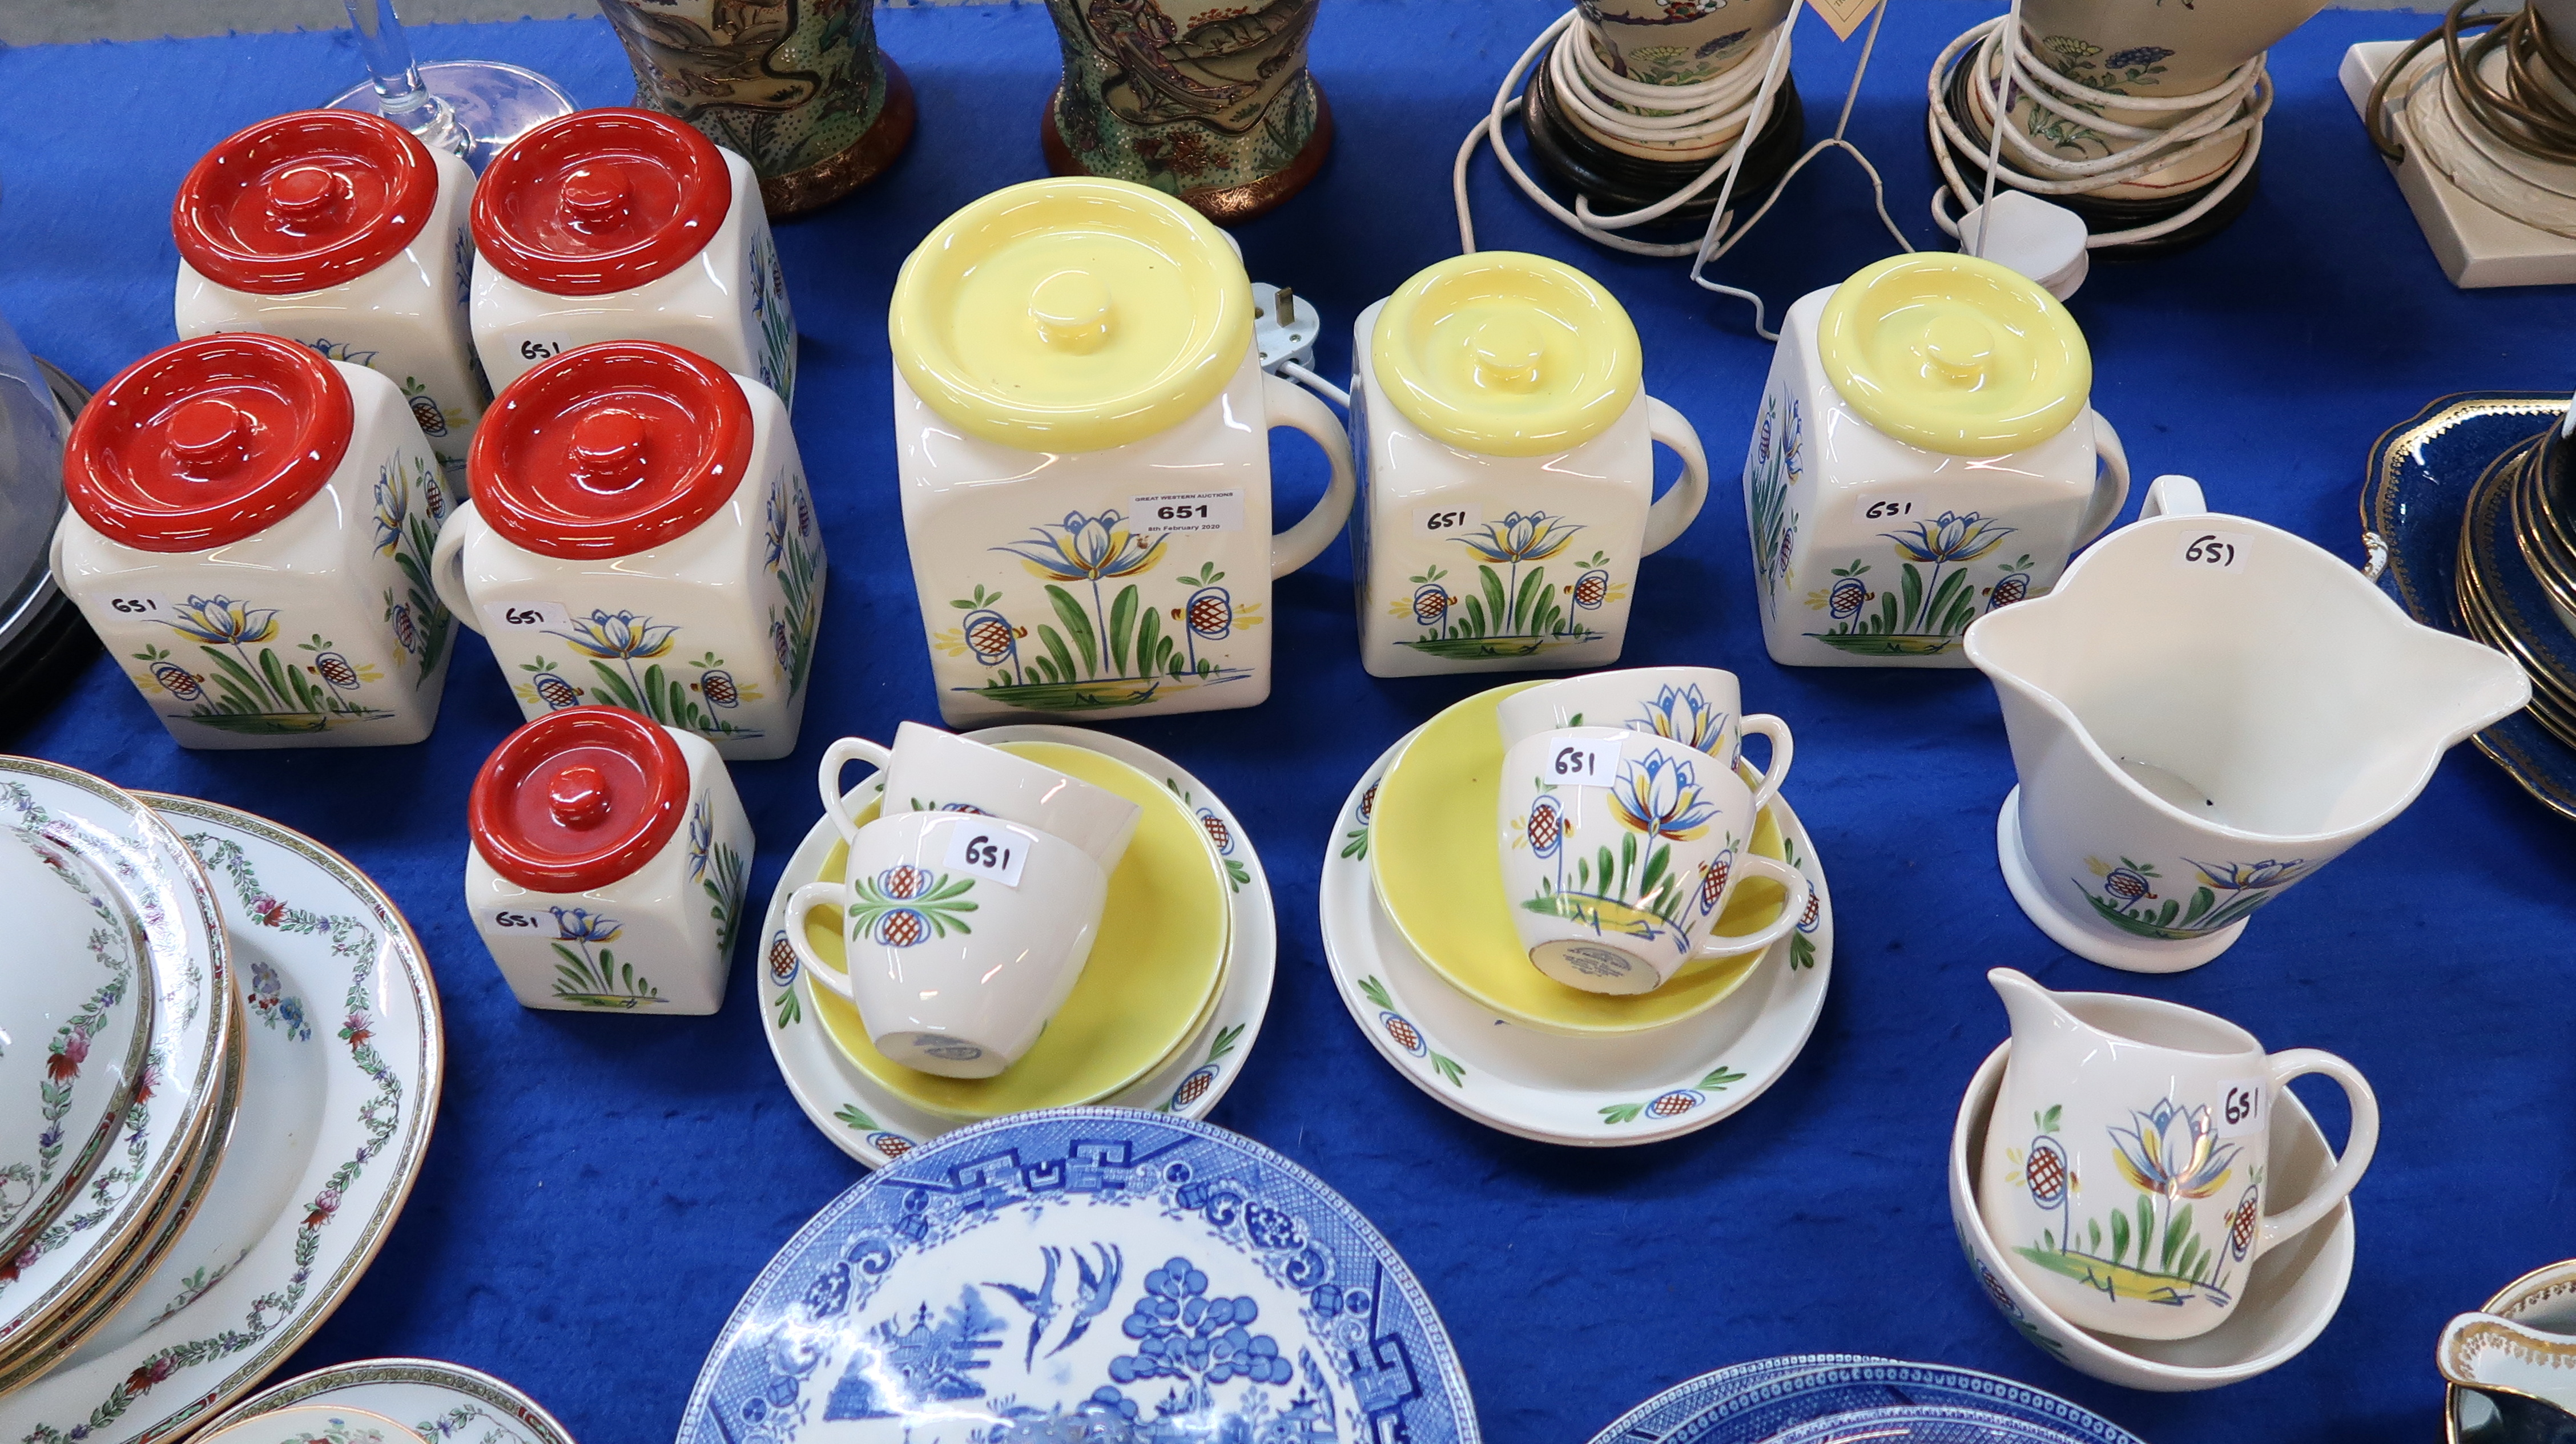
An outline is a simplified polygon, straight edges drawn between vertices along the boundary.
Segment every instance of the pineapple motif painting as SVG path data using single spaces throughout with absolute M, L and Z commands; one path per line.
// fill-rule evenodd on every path
M 2014 530 L 1976 512 L 1943 512 L 1939 516 L 1881 535 L 1893 545 L 1895 564 L 1889 590 L 1872 590 L 1868 559 L 1855 557 L 1848 566 L 1831 569 L 1835 582 L 1808 595 L 1808 608 L 1826 613 L 1833 626 L 1807 635 L 1838 650 L 1859 656 L 1912 657 L 1940 655 L 1956 649 L 1969 623 L 1979 615 L 2029 595 L 2031 556 L 1994 564 L 1997 572 L 1981 587 L 1975 579 L 1976 564 L 1985 561 Z
M 898 864 L 850 886 L 854 900 L 847 911 L 860 936 L 883 947 L 907 948 L 950 933 L 972 934 L 964 916 L 979 909 L 969 895 L 976 884 L 972 877 L 957 878 L 909 864 Z
M 577 682 L 556 660 L 541 653 L 518 667 L 530 677 L 517 688 L 522 703 L 541 704 L 549 711 L 589 703 L 603 703 L 631 710 L 664 725 L 685 729 L 716 740 L 749 740 L 763 733 L 717 714 L 763 698 L 758 686 L 735 678 L 720 655 L 707 651 L 695 660 L 671 659 L 682 627 L 629 611 L 597 609 L 570 617 L 568 630 L 548 629 L 545 634 L 566 641 L 576 659 L 589 661 L 591 674 Z
M 190 706 L 181 716 L 205 726 L 242 735 L 275 736 L 322 732 L 336 726 L 381 720 L 395 714 L 366 704 L 364 685 L 384 680 L 375 665 L 353 662 L 334 641 L 316 633 L 284 650 L 270 645 L 280 633 L 279 611 L 221 594 L 211 597 L 189 595 L 162 623 L 195 646 L 205 660 L 194 671 L 167 648 L 149 645 L 131 656 L 142 668 L 137 681 L 148 697 L 158 691 Z
M 1774 393 L 1765 396 L 1746 465 L 1745 478 L 1748 524 L 1759 586 L 1767 609 L 1775 614 L 1801 518 L 1789 504 L 1790 492 L 1803 473 L 1803 421 L 1799 400 Z
M 424 685 L 445 660 L 455 621 L 437 596 L 430 579 L 431 558 L 447 507 L 440 481 L 423 457 L 413 454 L 407 468 L 400 456 L 381 467 L 374 491 L 375 551 L 397 562 L 404 584 L 399 595 L 392 587 L 384 591 L 385 616 L 406 659 L 416 668 L 415 685 Z
M 1584 526 L 1559 513 L 1514 511 L 1452 538 L 1466 550 L 1474 567 L 1473 583 L 1461 578 L 1462 592 L 1452 593 L 1445 584 L 1448 573 L 1436 565 L 1409 579 L 1416 591 L 1389 604 L 1397 615 L 1409 615 L 1426 630 L 1402 645 L 1447 660 L 1478 660 L 1532 656 L 1544 648 L 1601 641 L 1602 635 L 1574 616 L 1625 596 L 1626 585 L 1611 583 L 1603 552 L 1575 564 L 1581 570 L 1573 579 L 1551 584 L 1547 564 L 1563 554 Z
M 2086 859 L 2096 883 L 2075 882 L 2098 918 L 2122 931 L 2152 939 L 2175 941 L 2205 937 L 2241 922 L 2314 868 L 2303 860 L 2215 864 L 2183 860 L 2192 880 L 2188 897 L 2170 897 L 2157 890 L 2165 885 L 2165 874 L 2156 864 L 2122 857 L 2116 865 L 2099 858 Z
M 2187 1107 L 2165 1097 L 2146 1110 L 2132 1110 L 2128 1125 L 2108 1128 L 2118 1185 L 2128 1185 L 2105 1211 L 2081 1217 L 2076 1206 L 2088 1181 L 2075 1173 L 2059 1136 L 2063 1107 L 2053 1106 L 2033 1116 L 2034 1136 L 2024 1149 L 2006 1151 L 2015 1171 L 2007 1179 L 2027 1189 L 2035 1206 L 2058 1221 L 2033 1242 L 2013 1249 L 2020 1256 L 2114 1299 L 2175 1308 L 2198 1299 L 2224 1309 L 2233 1303 L 2234 1265 L 2244 1262 L 2259 1211 L 2260 1177 L 2257 1169 L 2228 1213 L 2214 1217 L 2215 1235 L 2205 1235 L 2197 1221 L 2197 1208 L 2236 1178 L 2240 1146 L 2220 1139 L 2211 1106 Z
M 786 673 L 786 696 L 795 698 L 810 676 L 819 622 L 825 563 L 821 540 L 814 527 L 806 480 L 799 472 L 783 472 L 774 477 L 765 502 L 764 564 L 780 588 L 782 601 L 769 609 L 769 631 L 778 666 Z
M 1034 524 L 1028 536 L 991 549 L 1012 557 L 1040 584 L 1035 599 L 979 585 L 949 604 L 963 614 L 959 627 L 934 633 L 931 644 L 949 657 L 969 656 L 990 673 L 981 684 L 958 689 L 1007 706 L 1044 711 L 1093 711 L 1139 706 L 1167 698 L 1172 692 L 1238 681 L 1251 675 L 1250 669 L 1229 664 L 1229 651 L 1217 645 L 1265 621 L 1259 603 L 1237 603 L 1212 561 L 1193 572 L 1157 574 L 1171 546 L 1171 534 L 1146 533 L 1115 508 L 1092 514 L 1069 512 L 1059 521 Z M 1013 620 L 1005 602 L 1038 619 Z

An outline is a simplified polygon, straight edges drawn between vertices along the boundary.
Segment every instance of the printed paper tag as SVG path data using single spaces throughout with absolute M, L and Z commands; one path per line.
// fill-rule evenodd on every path
M 2230 1082 L 2222 1086 L 2216 1112 L 2217 1133 L 2220 1138 L 2238 1137 L 2264 1132 L 2268 1125 L 2264 1107 L 2268 1086 L 2265 1079 L 2250 1079 Z
M 1616 779 L 1622 743 L 1619 739 L 1584 738 L 1569 732 L 1554 733 L 1542 762 L 1541 780 L 1563 787 L 1610 787 Z
M 944 864 L 946 869 L 989 880 L 1014 889 L 1019 885 L 1027 854 L 1033 844 L 1033 835 L 1025 828 L 999 822 L 975 822 L 952 827 Z
M 151 592 L 124 592 L 110 595 L 105 601 L 106 608 L 117 615 L 156 620 L 165 619 L 170 613 L 170 606 L 160 594 Z
M 2176 553 L 2177 564 L 2185 569 L 2207 571 L 2231 570 L 2239 567 L 2245 549 L 2252 541 L 2250 534 L 2226 531 L 2194 531 L 2183 534 L 2183 541 Z
M 552 602 L 514 602 L 510 603 L 485 603 L 480 609 L 487 632 L 542 630 L 570 627 L 571 620 L 565 605 Z
M 573 342 L 566 333 L 535 333 L 520 336 L 507 343 L 521 360 L 532 365 L 549 359 L 573 348 Z
M 1420 507 L 1413 510 L 1413 528 L 1416 533 L 1428 535 L 1444 533 L 1476 526 L 1482 522 L 1480 508 L 1472 505 L 1449 505 L 1438 507 Z
M 1212 532 L 1241 530 L 1244 523 L 1244 495 L 1238 490 L 1136 496 L 1130 499 L 1130 515 L 1137 530 L 1157 532 Z
M 1855 518 L 1863 524 L 1888 525 L 1914 518 L 1919 514 L 1928 516 L 1932 513 L 1915 497 L 1864 494 L 1856 500 Z
M 1810 6 L 1836 33 L 1838 40 L 1847 41 L 1881 0 L 1807 0 Z

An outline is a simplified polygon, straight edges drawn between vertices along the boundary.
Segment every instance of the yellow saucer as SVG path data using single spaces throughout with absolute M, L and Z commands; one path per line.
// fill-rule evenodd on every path
M 1764 951 L 1693 961 L 1653 993 L 1619 996 L 1583 992 L 1549 979 L 1532 965 L 1513 924 L 1496 841 L 1499 777 L 1504 751 L 1495 714 L 1498 701 L 1537 682 L 1500 687 L 1459 701 L 1427 722 L 1379 785 L 1368 852 L 1379 899 L 1409 944 L 1449 985 L 1497 1014 L 1546 1032 L 1578 1036 L 1621 1035 L 1662 1027 L 1711 1008 L 1744 984 Z M 1714 926 L 1720 934 L 1743 935 L 1770 923 L 1786 900 L 1785 888 L 1767 879 L 1746 878 Z M 1770 808 L 1758 818 L 1752 850 L 1764 857 L 1784 859 L 1783 838 Z
M 1109 882 L 1104 918 L 1084 971 L 1065 1003 L 1027 1054 L 998 1077 L 976 1080 L 945 1078 L 906 1068 L 881 1054 L 853 1005 L 818 985 L 805 989 L 808 1000 L 839 1049 L 877 1084 L 917 1107 L 949 1118 L 977 1120 L 1036 1109 L 1090 1103 L 1113 1095 L 1147 1074 L 1193 1037 L 1217 1001 L 1231 941 L 1231 890 L 1220 861 L 1200 823 L 1179 799 L 1137 769 L 1103 754 L 1066 743 L 1002 742 L 999 748 L 1123 795 L 1144 809 L 1133 840 Z M 821 959 L 837 967 L 845 962 L 845 943 L 835 913 L 818 907 L 803 920 L 808 940 Z M 838 882 L 846 868 L 847 844 L 835 843 L 818 877 Z M 862 824 L 877 815 L 873 804 L 857 818 Z

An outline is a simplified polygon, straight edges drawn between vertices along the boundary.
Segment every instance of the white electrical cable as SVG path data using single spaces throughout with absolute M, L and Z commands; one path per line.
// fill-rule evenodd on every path
M 2013 12 L 1970 29 L 1944 49 L 1930 71 L 1927 128 L 1945 184 L 1934 193 L 1931 208 L 1936 224 L 1955 237 L 1961 229 L 1946 207 L 1952 200 L 1964 210 L 1978 202 L 1979 193 L 1958 170 L 1953 149 L 1973 151 L 1977 146 L 1950 110 L 1945 89 L 1955 63 L 1972 66 L 1968 82 L 1991 107 L 1985 200 L 1991 202 L 1997 180 L 2038 196 L 2085 195 L 2127 183 L 2246 137 L 2231 170 L 2189 208 L 2155 223 L 2091 236 L 2086 245 L 2094 249 L 2155 239 L 2184 229 L 2224 201 L 2251 173 L 2260 154 L 2263 121 L 2275 96 L 2261 53 L 2238 66 L 2217 86 L 2193 94 L 2165 97 L 2128 96 L 2088 88 L 2050 69 L 2028 49 L 2015 0 Z M 2068 160 L 2027 137 L 2010 123 L 2013 104 L 2024 97 L 2046 112 L 2112 139 L 2138 143 L 2084 162 Z M 2110 121 L 2097 110 L 2111 108 L 2183 115 L 2167 130 Z M 2008 145 L 2017 169 L 2007 172 L 1999 162 Z
M 1338 404 L 1347 412 L 1350 405 L 1350 394 L 1307 367 L 1293 360 L 1279 362 L 1276 368 L 1279 374 L 1303 385 Z
M 1775 341 L 1761 296 L 1710 280 L 1701 273 L 1761 221 L 1805 164 L 1827 149 L 1847 151 L 1870 177 L 1879 217 L 1902 251 L 1914 250 L 1886 210 L 1883 179 L 1845 135 L 1886 7 L 1877 6 L 1834 133 L 1811 147 L 1793 163 L 1753 214 L 1731 230 L 1721 232 L 1739 170 L 1770 113 L 1789 60 L 1795 10 L 1765 43 L 1767 52 L 1757 68 L 1751 56 L 1714 80 L 1685 86 L 1646 86 L 1611 73 L 1595 53 L 1579 11 L 1569 11 L 1540 32 L 1502 79 L 1488 113 L 1465 136 L 1453 166 L 1453 194 L 1463 253 L 1477 250 L 1467 186 L 1469 164 L 1479 146 L 1488 143 L 1505 171 L 1524 194 L 1561 223 L 1590 239 L 1626 253 L 1660 257 L 1693 257 L 1690 279 L 1702 288 L 1743 299 L 1754 307 L 1756 334 Z M 1737 127 L 1737 137 L 1695 179 L 1660 202 L 1618 215 L 1598 215 L 1581 195 L 1570 211 L 1531 179 L 1502 138 L 1505 119 L 1525 107 L 1525 97 L 1514 93 L 1550 46 L 1550 81 L 1567 109 L 1599 132 L 1635 143 L 1686 144 Z M 1664 244 L 1637 241 L 1616 232 L 1663 218 L 1714 184 L 1720 187 L 1706 229 L 1698 241 Z M 1628 106 L 1675 113 L 1661 116 L 1637 116 Z M 1759 74 L 1748 101 L 1744 79 Z

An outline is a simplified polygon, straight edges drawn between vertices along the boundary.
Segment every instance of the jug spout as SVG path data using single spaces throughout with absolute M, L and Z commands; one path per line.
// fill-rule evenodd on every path
M 2077 1020 L 2059 1002 L 2056 995 L 2022 972 L 2009 968 L 1994 968 L 1988 974 L 1989 981 L 2001 998 L 2010 1020 L 2012 1037 L 2017 1044 L 2024 1044 L 2077 1024 Z

